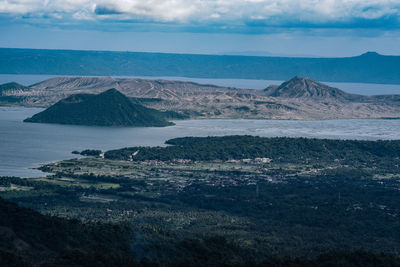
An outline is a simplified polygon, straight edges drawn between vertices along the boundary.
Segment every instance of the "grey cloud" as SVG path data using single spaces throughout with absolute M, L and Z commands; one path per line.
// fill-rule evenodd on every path
M 96 5 L 94 12 L 97 15 L 116 15 L 124 13 L 120 11 L 115 8 L 115 7 L 103 5 Z
M 235 28 L 242 27 L 258 27 L 268 26 L 285 27 L 289 25 L 293 27 L 334 27 L 338 25 L 342 27 L 377 27 L 400 28 L 400 0 L 268 0 L 243 0 L 239 1 L 225 0 L 98 0 L 54 0 L 50 1 L 36 0 L 0 0 L 0 13 L 18 16 L 29 14 L 33 15 L 40 14 L 44 19 L 52 14 L 60 14 L 60 20 L 100 20 L 112 18 L 116 20 L 139 20 L 152 23 L 172 23 L 189 26 L 194 25 L 207 26 L 218 25 Z

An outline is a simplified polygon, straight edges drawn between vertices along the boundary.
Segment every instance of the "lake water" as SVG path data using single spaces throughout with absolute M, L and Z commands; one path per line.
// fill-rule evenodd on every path
M 204 84 L 212 84 L 222 86 L 253 89 L 263 89 L 270 85 L 279 85 L 284 81 L 268 80 L 233 79 L 217 79 L 199 78 L 177 77 L 129 77 L 133 78 L 160 79 L 173 80 L 189 81 Z M 400 84 L 377 84 L 355 83 L 339 83 L 325 82 L 329 85 L 340 89 L 346 92 L 351 93 L 365 95 L 390 94 L 400 94 Z M 27 86 L 51 78 L 57 77 L 57 75 L 22 75 L 4 74 L 0 74 L 0 84 L 14 81 Z M 130 78 L 127 76 L 115 76 L 119 77 Z
M 275 136 L 306 137 L 373 140 L 382 139 L 400 139 L 400 120 L 337 120 L 315 121 L 267 120 L 198 120 L 176 121 L 176 125 L 162 128 L 144 127 L 115 128 L 75 126 L 48 124 L 22 123 L 22 120 L 42 110 L 38 108 L 8 107 L 0 107 L 0 176 L 34 177 L 43 176 L 42 172 L 30 169 L 44 163 L 76 157 L 70 152 L 74 150 L 93 149 L 106 150 L 131 146 L 150 146 L 163 145 L 166 140 L 177 137 L 192 136 L 239 135 L 254 135 L 270 137 Z

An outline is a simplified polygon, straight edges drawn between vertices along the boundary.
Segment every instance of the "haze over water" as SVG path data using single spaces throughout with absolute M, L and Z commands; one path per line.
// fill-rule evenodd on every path
M 23 123 L 22 120 L 42 110 L 37 108 L 9 107 L 0 107 L 0 176 L 38 177 L 44 175 L 41 171 L 29 169 L 44 163 L 76 157 L 70 152 L 74 150 L 95 149 L 107 150 L 132 146 L 154 146 L 163 145 L 166 140 L 177 137 L 192 136 L 241 135 L 252 135 L 269 137 L 278 136 L 328 138 L 339 139 L 356 139 L 367 140 L 390 139 L 400 139 L 400 120 L 337 120 L 315 121 L 271 120 L 195 120 L 177 121 L 175 126 L 161 128 L 147 127 L 139 127 L 117 128 L 78 126 L 47 124 Z

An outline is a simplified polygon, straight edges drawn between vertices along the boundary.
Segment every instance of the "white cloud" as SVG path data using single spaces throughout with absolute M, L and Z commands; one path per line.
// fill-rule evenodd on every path
M 263 20 L 267 23 L 277 25 L 289 22 L 294 23 L 330 23 L 350 21 L 356 19 L 376 20 L 390 16 L 399 18 L 400 10 L 400 0 L 0 0 L 0 13 L 5 13 L 11 15 L 20 15 L 27 14 L 34 16 L 58 17 L 78 20 L 87 19 L 100 19 L 105 18 L 147 20 L 159 22 L 196 23 L 205 24 L 209 21 L 218 21 L 223 24 L 238 23 L 244 23 L 252 20 L 257 21 Z

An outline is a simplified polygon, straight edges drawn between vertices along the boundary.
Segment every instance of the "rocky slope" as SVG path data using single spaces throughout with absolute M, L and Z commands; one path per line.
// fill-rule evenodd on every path
M 18 103 L 23 102 L 25 97 L 24 97 L 27 93 L 27 92 L 31 90 L 30 88 L 14 82 L 4 84 L 0 85 L 0 105 L 6 105 Z
M 222 87 L 217 86 L 178 81 L 103 77 L 58 77 L 41 82 L 30 87 L 28 91 L 21 93 L 23 97 L 18 104 L 26 106 L 39 106 L 46 107 L 72 94 L 83 93 L 99 93 L 114 87 L 127 96 L 139 99 L 144 106 L 161 110 L 170 110 L 189 115 L 193 118 L 229 118 L 284 119 L 327 119 L 350 118 L 369 118 L 400 117 L 400 97 L 397 95 L 365 96 L 349 94 L 340 90 L 312 80 L 308 78 L 295 77 L 278 86 L 271 86 L 264 90 L 243 89 Z
M 30 89 L 31 88 L 22 85 L 15 82 L 11 82 L 9 83 L 8 83 L 0 85 L 0 95 L 4 96 L 13 94 L 17 94 L 21 92 L 29 91 Z
M 297 76 L 287 81 L 278 86 L 271 86 L 267 87 L 264 91 L 267 96 L 275 97 L 290 98 L 316 99 L 321 100 L 332 100 L 336 101 L 357 100 L 362 96 L 351 94 L 345 93 L 345 92 L 336 88 L 333 88 L 321 83 L 314 81 L 309 78 L 301 78 Z

